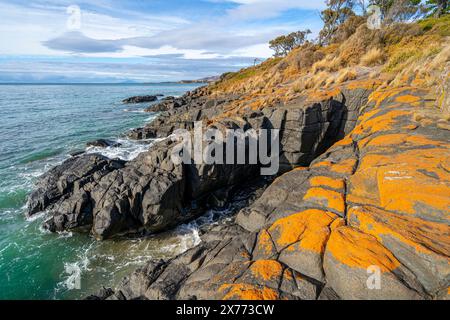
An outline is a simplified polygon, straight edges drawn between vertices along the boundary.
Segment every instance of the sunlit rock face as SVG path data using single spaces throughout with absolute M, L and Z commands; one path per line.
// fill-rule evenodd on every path
M 234 224 L 227 227 L 219 227 L 205 235 L 201 245 L 172 260 L 156 264 L 152 262 L 126 280 L 109 298 L 185 299 L 381 299 L 447 299 L 449 283 L 450 228 L 449 224 L 450 202 L 450 148 L 449 133 L 432 120 L 439 116 L 429 91 L 410 87 L 392 89 L 379 89 L 371 93 L 356 119 L 352 129 L 344 137 L 306 167 L 298 167 L 282 175 L 273 182 L 256 202 L 239 213 Z M 138 287 L 133 281 L 140 277 L 146 279 L 145 288 Z M 360 83 L 352 83 L 353 88 L 367 86 Z

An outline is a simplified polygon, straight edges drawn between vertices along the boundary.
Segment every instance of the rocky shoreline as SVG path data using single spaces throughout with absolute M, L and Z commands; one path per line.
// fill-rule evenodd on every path
M 128 162 L 111 159 L 95 154 L 83 154 L 74 157 L 48 172 L 38 181 L 36 189 L 28 199 L 28 216 L 46 210 L 51 212 L 52 216 L 44 225 L 49 231 L 82 230 L 87 228 L 95 238 L 104 239 L 136 232 L 160 232 L 201 215 L 213 203 L 226 202 L 229 190 L 247 180 L 257 178 L 259 174 L 258 165 L 227 165 L 189 164 L 175 165 L 170 158 L 170 151 L 174 144 L 168 137 L 177 129 L 193 130 L 194 121 L 205 121 L 221 114 L 224 105 L 238 97 L 225 97 L 221 99 L 210 99 L 207 87 L 202 87 L 181 97 L 161 102 L 150 109 L 164 110 L 160 116 L 143 128 L 134 129 L 126 135 L 133 140 L 163 138 L 135 159 Z M 310 103 L 306 108 L 302 102 L 251 113 L 239 119 L 225 119 L 216 124 L 232 129 L 279 129 L 281 133 L 281 173 L 298 166 L 306 166 L 321 153 L 351 130 L 355 123 L 358 104 L 347 106 L 344 101 L 351 99 L 364 103 L 370 93 L 366 90 L 356 90 L 327 101 Z M 99 140 L 87 144 L 98 146 L 108 146 L 108 141 Z
M 427 93 L 419 90 L 405 89 L 389 93 L 376 100 L 376 81 L 364 81 L 342 85 L 336 90 L 301 97 L 283 104 L 226 116 L 223 111 L 241 95 L 212 96 L 209 87 L 202 87 L 179 98 L 169 98 L 153 106 L 149 110 L 162 112 L 156 119 L 142 128 L 132 130 L 127 135 L 131 140 L 163 138 L 131 162 L 116 160 L 93 154 L 75 156 L 47 173 L 40 179 L 28 202 L 28 216 L 46 210 L 51 216 L 43 226 L 53 232 L 67 230 L 89 233 L 98 240 L 133 234 L 141 235 L 164 231 L 200 216 L 208 209 L 235 205 L 236 218 L 228 224 L 214 227 L 203 235 L 200 245 L 169 261 L 152 261 L 126 278 L 118 288 L 103 290 L 89 299 L 375 299 L 425 299 L 445 297 L 449 280 L 448 259 L 448 229 L 439 225 L 446 222 L 445 209 L 424 200 L 409 216 L 405 216 L 405 210 L 378 198 L 397 186 L 387 186 L 386 190 L 374 188 L 371 179 L 377 178 L 377 173 L 365 173 L 374 166 L 387 166 L 390 158 L 432 147 L 443 153 L 446 136 L 435 128 L 410 127 L 409 114 L 427 103 Z M 211 126 L 235 129 L 280 129 L 280 167 L 276 181 L 259 179 L 259 165 L 174 164 L 169 157 L 173 142 L 166 138 L 178 129 L 192 130 L 196 121 L 203 121 Z M 367 268 L 372 265 L 380 266 L 383 284 L 379 291 L 366 288 Z M 416 137 L 405 145 L 390 146 L 389 141 L 399 135 Z M 373 160 L 374 154 L 392 153 L 386 160 Z M 238 194 L 248 194 L 245 202 L 235 200 Z M 426 184 L 429 178 L 417 177 L 417 182 Z M 384 135 L 389 135 L 388 141 L 375 143 L 376 139 L 383 140 Z M 404 97 L 414 97 L 414 106 Z M 388 181 L 401 182 L 401 178 L 394 177 Z M 383 171 L 387 176 L 397 169 Z M 436 168 L 426 168 L 427 172 L 435 172 Z M 396 160 L 402 164 L 408 159 Z M 425 141 L 433 136 L 434 142 Z

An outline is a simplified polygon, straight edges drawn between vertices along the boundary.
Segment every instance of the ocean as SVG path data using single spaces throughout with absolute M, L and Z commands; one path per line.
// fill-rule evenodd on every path
M 134 142 L 123 138 L 122 134 L 132 128 L 140 126 L 153 119 L 156 114 L 142 112 L 150 104 L 125 105 L 120 102 L 127 97 L 138 95 L 159 94 L 178 96 L 195 88 L 198 84 L 96 85 L 78 85 L 0 85 L 0 273 L 2 277 L 0 284 L 0 299 L 79 299 L 96 292 L 104 285 L 115 286 L 125 276 L 151 258 L 166 258 L 174 256 L 198 244 L 200 240 L 198 233 L 200 221 L 181 226 L 174 231 L 143 239 L 96 241 L 85 235 L 66 232 L 58 234 L 51 234 L 41 228 L 45 213 L 28 220 L 25 216 L 26 199 L 38 177 L 50 168 L 67 159 L 72 151 L 85 150 L 86 142 L 101 138 L 116 140 L 123 144 L 120 148 L 91 149 L 87 152 L 100 152 L 108 156 L 130 160 L 151 146 L 152 141 Z

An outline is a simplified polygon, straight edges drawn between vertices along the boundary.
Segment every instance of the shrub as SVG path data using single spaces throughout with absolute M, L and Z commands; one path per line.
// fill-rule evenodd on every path
M 342 61 L 342 65 L 345 66 L 357 64 L 359 63 L 361 58 L 366 52 L 367 48 L 375 47 L 379 47 L 379 37 L 376 37 L 380 30 L 372 30 L 368 29 L 366 25 L 364 24 L 359 26 L 354 34 L 350 38 L 343 42 L 339 49 L 339 56 Z
M 346 40 L 350 38 L 362 24 L 366 23 L 366 19 L 365 17 L 357 16 L 350 16 L 347 20 L 338 27 L 336 32 L 334 34 L 331 42 L 334 43 L 341 43 Z
M 390 58 L 386 67 L 385 66 L 385 71 L 390 72 L 395 72 L 401 70 L 407 61 L 416 57 L 421 53 L 418 49 L 410 48 L 411 49 L 403 50 L 401 51 L 396 53 Z
M 400 23 L 395 23 L 383 28 L 380 32 L 380 44 L 389 45 L 394 45 L 406 39 L 408 39 L 422 35 L 424 32 L 421 27 L 416 24 Z
M 441 36 L 450 36 L 450 14 L 447 14 L 439 18 L 431 17 L 425 19 L 418 22 L 418 24 L 422 29 L 424 31 L 438 34 Z
M 290 66 L 295 72 L 306 71 L 312 67 L 315 62 L 322 60 L 325 56 L 325 54 L 317 50 L 317 46 L 309 45 L 305 45 L 297 50 L 293 51 L 286 59 Z

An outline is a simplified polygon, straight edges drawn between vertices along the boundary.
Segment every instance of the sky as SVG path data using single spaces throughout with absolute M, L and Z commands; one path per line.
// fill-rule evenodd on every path
M 299 30 L 310 29 L 315 37 L 321 28 L 320 10 L 324 8 L 324 1 L 320 0 L 122 0 L 0 0 L 0 83 L 23 82 L 67 82 L 111 83 L 130 82 L 160 82 L 202 78 L 240 69 L 253 64 L 256 58 L 263 60 L 274 54 L 268 47 L 268 41 L 280 35 Z

